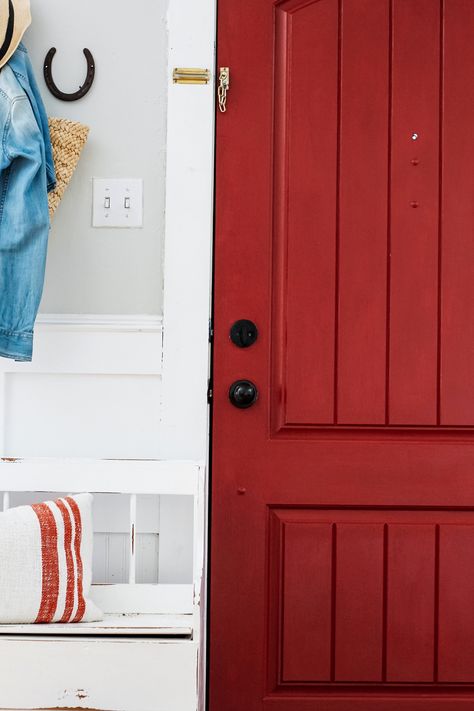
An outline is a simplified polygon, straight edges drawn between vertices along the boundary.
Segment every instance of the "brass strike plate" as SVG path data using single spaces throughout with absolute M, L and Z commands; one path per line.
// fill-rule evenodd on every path
M 175 68 L 173 71 L 173 82 L 179 84 L 208 84 L 210 80 L 210 70 L 199 68 Z

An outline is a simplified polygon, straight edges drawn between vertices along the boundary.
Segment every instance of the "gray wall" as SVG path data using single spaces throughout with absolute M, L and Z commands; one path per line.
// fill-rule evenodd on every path
M 50 239 L 45 289 L 41 309 L 42 313 L 156 314 L 162 311 L 162 252 L 164 223 L 167 55 L 166 16 L 167 0 L 32 0 L 33 23 L 25 38 L 49 115 L 69 118 L 89 124 L 91 135 L 72 183 L 54 219 Z M 144 177 L 145 195 L 144 228 L 139 230 L 95 229 L 91 228 L 92 176 L 103 177 Z M 82 50 L 87 46 L 96 59 L 96 81 L 89 95 L 76 103 L 59 102 L 48 92 L 43 79 L 42 68 L 45 55 L 52 45 L 58 49 L 53 65 L 56 82 L 65 91 L 75 91 L 85 76 L 86 63 Z

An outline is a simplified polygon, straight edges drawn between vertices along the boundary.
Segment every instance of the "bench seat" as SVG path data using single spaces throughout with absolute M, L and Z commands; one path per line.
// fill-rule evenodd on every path
M 134 635 L 156 637 L 183 637 L 191 638 L 193 634 L 193 616 L 189 614 L 177 615 L 153 614 L 106 614 L 104 620 L 100 622 L 96 622 L 73 624 L 53 624 L 33 625 L 29 624 L 5 625 L 0 625 L 0 635 L 24 635 L 59 636 L 63 635 L 72 636 L 81 636 L 110 635 L 121 636 Z
M 104 621 L 95 623 L 36 625 L 0 625 L 0 710 L 72 709 L 110 711 L 197 711 L 202 652 L 201 639 L 202 612 L 200 602 L 202 583 L 204 544 L 204 464 L 192 461 L 123 460 L 0 460 L 0 480 L 4 509 L 8 509 L 17 493 L 31 495 L 38 501 L 64 491 L 112 495 L 109 521 L 114 522 L 113 505 L 129 511 L 128 530 L 128 582 L 92 585 L 89 596 L 106 615 Z M 137 566 L 136 533 L 140 531 L 140 509 L 138 497 L 143 496 L 193 497 L 192 569 L 187 582 L 174 583 L 161 581 L 158 555 L 157 584 L 137 583 Z M 166 537 L 165 526 L 172 523 L 160 520 L 159 540 Z

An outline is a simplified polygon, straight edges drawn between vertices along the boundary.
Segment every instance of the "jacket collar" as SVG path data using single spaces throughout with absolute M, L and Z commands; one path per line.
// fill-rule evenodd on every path
M 30 60 L 25 45 L 21 42 L 13 55 L 9 60 L 8 65 L 14 73 L 17 79 L 28 98 L 32 107 L 39 127 L 43 136 L 45 147 L 45 155 L 48 185 L 48 190 L 52 190 L 56 184 L 55 168 L 53 158 L 47 117 L 43 103 Z
M 15 74 L 20 75 L 26 79 L 27 79 L 28 75 L 28 68 L 27 64 L 28 60 L 28 55 L 27 50 L 24 44 L 20 43 L 17 49 L 10 59 L 8 63 L 11 68 Z

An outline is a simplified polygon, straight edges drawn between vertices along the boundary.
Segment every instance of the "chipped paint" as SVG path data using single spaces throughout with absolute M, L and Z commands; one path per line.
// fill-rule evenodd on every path
M 91 708 L 89 707 L 85 708 L 81 707 L 80 710 L 76 706 L 75 708 L 69 707 L 42 707 L 40 708 L 32 709 L 32 711 L 105 711 L 105 709 Z M 1 709 L 0 711 L 16 711 L 13 709 Z
M 73 707 L 66 707 L 60 706 L 53 707 L 50 706 L 46 707 L 38 707 L 34 709 L 30 709 L 30 711 L 107 711 L 103 709 L 88 707 L 87 708 L 81 707 L 79 710 L 79 707 L 71 708 Z M 0 711 L 15 711 L 15 709 L 11 709 L 0 708 Z
M 84 701 L 85 699 L 89 698 L 89 693 L 81 688 L 76 689 L 65 689 L 62 695 L 58 699 L 59 702 L 64 701 L 70 702 L 72 701 L 76 702 L 76 700 L 80 701 Z

